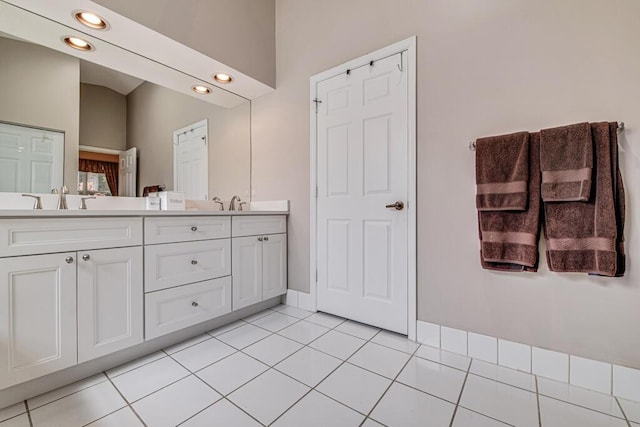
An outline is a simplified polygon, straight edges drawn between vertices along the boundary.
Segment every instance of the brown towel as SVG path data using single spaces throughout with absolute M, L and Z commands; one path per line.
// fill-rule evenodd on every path
M 609 124 L 609 131 L 612 139 L 611 146 L 611 150 L 613 188 L 613 194 L 615 202 L 615 210 L 617 230 L 617 241 L 616 248 L 617 256 L 616 277 L 621 277 L 625 275 L 626 265 L 624 242 L 625 208 L 626 210 L 625 192 L 621 173 L 619 167 L 619 162 L 617 136 L 618 124 L 616 121 Z
M 542 188 L 541 192 L 543 201 L 547 202 L 576 201 L 588 201 L 590 196 L 592 176 L 593 160 L 591 128 L 589 123 L 581 123 L 541 131 L 541 152 Z
M 617 216 L 622 216 L 624 192 L 622 186 L 618 187 L 617 166 L 614 170 L 612 159 L 612 144 L 617 144 L 616 129 L 607 122 L 591 124 L 595 155 L 595 182 L 592 186 L 590 200 L 586 202 L 574 202 L 544 203 L 545 221 L 545 233 L 547 244 L 547 259 L 550 270 L 560 272 L 585 272 L 598 275 L 615 276 L 618 271 L 618 259 L 617 247 L 621 242 L 617 235 L 618 231 Z M 616 194 L 622 198 L 621 206 L 614 198 L 614 181 L 616 185 Z
M 478 214 L 481 245 L 481 263 L 484 269 L 508 271 L 537 271 L 540 211 L 540 188 L 539 157 L 540 133 L 526 134 L 529 141 L 527 156 L 529 160 L 528 168 L 529 170 L 527 210 L 520 212 L 495 212 L 479 211 Z
M 522 132 L 513 134 L 483 138 L 476 140 L 476 181 L 477 187 L 476 204 L 478 211 L 522 211 L 526 209 L 528 200 L 527 185 L 529 174 L 529 154 L 528 133 Z

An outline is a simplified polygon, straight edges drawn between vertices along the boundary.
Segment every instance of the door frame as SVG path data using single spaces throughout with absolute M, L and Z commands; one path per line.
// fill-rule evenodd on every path
M 407 313 L 408 339 L 415 341 L 417 337 L 417 252 L 416 239 L 417 223 L 416 218 L 417 198 L 416 187 L 417 183 L 416 130 L 416 71 L 417 67 L 416 44 L 417 40 L 416 35 L 406 39 L 347 62 L 317 74 L 310 77 L 310 229 L 310 305 L 312 310 L 317 311 L 317 144 L 317 116 L 313 100 L 317 97 L 317 86 L 320 82 L 344 73 L 348 70 L 368 65 L 372 61 L 378 60 L 402 52 L 407 56 L 407 81 L 408 85 L 407 114 L 408 158 L 407 162 L 408 184 L 408 197 L 406 205 L 408 213 L 408 253 Z

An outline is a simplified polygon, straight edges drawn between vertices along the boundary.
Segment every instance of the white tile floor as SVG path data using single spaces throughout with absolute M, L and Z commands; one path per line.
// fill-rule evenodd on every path
M 45 426 L 59 427 L 198 426 L 427 426 L 479 427 L 486 426 L 640 426 L 640 403 L 620 399 L 410 342 L 405 337 L 321 313 L 313 314 L 296 308 L 278 306 L 98 375 L 0 410 L 0 427 Z

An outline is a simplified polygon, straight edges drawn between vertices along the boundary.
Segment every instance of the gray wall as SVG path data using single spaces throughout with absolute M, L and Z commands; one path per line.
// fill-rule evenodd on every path
M 187 8 L 185 2 L 170 0 L 139 1 L 121 0 L 96 0 L 97 3 L 127 17 L 244 73 L 270 86 L 275 87 L 275 0 L 190 0 Z
M 79 129 L 80 145 L 84 145 L 119 150 L 126 150 L 126 125 L 127 119 L 126 100 L 125 96 L 106 87 L 82 83 L 80 83 L 80 125 Z
M 418 293 L 418 319 L 624 365 L 640 368 L 640 270 L 638 266 L 640 243 L 637 209 L 640 203 L 640 102 L 640 56 L 638 52 L 640 3 L 635 0 L 479 0 L 377 0 L 374 8 L 369 0 L 276 0 L 277 91 L 253 102 L 253 178 L 254 200 L 290 199 L 289 246 L 289 284 L 292 289 L 309 291 L 309 76 L 413 35 L 418 35 Z M 521 130 L 534 130 L 581 121 L 622 120 L 627 124 L 626 139 L 622 139 L 622 168 L 627 187 L 628 205 L 627 227 L 628 273 L 623 279 L 608 279 L 583 275 L 550 273 L 543 261 L 538 274 L 491 273 L 480 268 L 474 193 L 474 156 L 466 146 L 476 137 Z
M 0 37 L 0 51 L 2 55 L 0 64 L 0 120 L 21 124 L 65 131 L 64 181 L 72 192 L 76 192 L 78 161 L 79 117 L 79 60 L 74 58 L 37 45 Z
M 251 154 L 250 133 L 250 102 L 228 110 L 147 82 L 145 82 L 127 96 L 127 148 L 135 147 L 139 150 L 138 173 L 138 194 L 142 195 L 142 187 L 164 183 L 168 189 L 173 189 L 173 131 L 208 118 L 209 138 L 209 197 L 218 196 L 223 200 L 230 200 L 233 195 L 239 195 L 244 200 L 250 199 L 250 158 Z

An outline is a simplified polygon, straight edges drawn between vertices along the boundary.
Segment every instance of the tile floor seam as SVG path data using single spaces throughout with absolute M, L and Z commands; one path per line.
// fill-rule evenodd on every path
M 208 341 L 215 338 L 207 333 L 203 333 L 205 334 L 199 335 L 186 340 L 194 339 L 200 336 L 205 335 L 208 337 L 203 340 L 198 342 L 190 345 L 172 353 L 171 354 L 176 354 L 186 350 L 193 347 L 197 345 Z M 163 349 L 162 350 L 165 354 L 170 355 L 164 350 L 166 350 L 170 348 L 174 346 L 170 346 Z M 176 344 L 177 345 L 181 343 Z
M 314 386 L 310 388 L 307 392 L 277 417 L 271 424 L 275 423 L 279 419 L 290 410 L 299 402 L 313 391 L 315 391 L 329 398 L 346 407 L 359 413 L 365 417 L 366 420 L 367 415 L 343 403 L 338 401 L 330 396 L 329 396 L 316 389 L 321 384 L 330 376 L 346 363 L 348 358 L 344 360 L 336 358 L 342 362 Z M 374 334 L 370 339 L 365 341 L 359 348 L 352 353 L 349 357 L 353 356 L 356 353 L 361 349 L 375 337 L 380 331 L 380 330 Z M 285 373 L 281 372 L 283 374 L 302 384 L 308 388 L 309 386 Z M 270 368 L 280 372 L 280 371 L 272 367 Z M 299 351 L 303 348 L 309 345 L 304 345 Z M 363 338 L 355 337 L 361 339 Z M 311 347 L 311 349 L 316 350 Z M 338 326 L 340 325 L 336 325 L 336 327 Z M 387 377 L 382 377 L 385 378 Z
M 253 416 L 253 415 L 246 411 L 230 399 L 229 399 L 225 397 L 224 399 L 241 411 L 246 414 L 251 418 L 256 421 L 259 425 L 266 427 L 266 425 L 267 424 L 263 423 Z
M 287 338 L 294 341 L 306 346 L 311 343 L 315 341 L 333 330 L 333 328 L 330 328 L 324 327 L 328 329 L 327 330 L 317 337 L 312 340 L 308 343 L 303 343 L 294 339 L 280 334 L 279 332 L 281 332 L 286 329 L 290 326 L 293 326 L 293 324 L 286 327 L 275 333 L 276 334 L 285 338 Z M 316 326 L 320 326 L 323 327 L 322 325 L 318 325 L 307 321 L 305 322 L 310 323 Z M 303 320 L 305 319 L 301 319 L 301 321 Z
M 108 378 L 105 373 L 105 379 L 97 383 L 90 385 L 86 387 L 69 393 L 48 402 L 35 407 L 29 410 L 33 411 L 46 406 L 52 404 L 65 398 L 81 392 L 92 388 L 106 382 Z M 57 389 L 52 390 L 33 397 L 32 399 L 40 396 L 44 394 L 49 393 L 62 388 L 72 385 L 77 382 L 78 382 L 91 377 L 87 377 L 78 381 L 68 384 Z M 27 405 L 27 400 L 25 400 L 25 405 Z M 103 373 L 105 372 L 100 372 Z
M 118 388 L 112 380 L 106 375 L 106 371 L 105 372 L 105 376 L 107 376 L 108 380 L 117 392 L 122 398 L 126 404 L 126 407 L 129 407 L 134 414 L 143 425 L 143 426 L 147 427 L 146 423 L 133 407 L 132 403 L 128 401 L 128 400 Z
M 30 427 L 33 427 L 33 423 L 27 399 L 24 400 L 25 409 L 28 419 Z M 21 413 L 20 415 L 22 415 Z
M 541 406 L 540 403 L 540 396 L 538 384 L 538 379 L 537 375 L 534 375 L 536 394 L 537 409 L 538 419 L 538 423 L 539 427 L 542 427 Z
M 538 393 L 539 395 L 548 399 L 554 400 L 565 404 L 584 409 L 618 419 L 627 420 L 625 413 L 622 410 L 622 416 L 619 416 L 586 406 L 582 405 L 572 402 L 556 397 L 548 395 L 544 393 Z
M 254 323 L 256 321 L 262 319 L 267 316 L 257 319 L 253 322 L 249 322 L 249 324 L 269 332 L 273 334 L 275 334 L 280 331 L 296 324 L 303 320 L 304 319 L 300 319 L 293 316 L 289 316 L 285 314 L 277 312 L 273 312 L 278 314 L 296 319 L 296 321 L 281 328 L 275 331 L 270 330 L 259 325 Z
M 619 397 L 613 396 L 616 402 L 628 425 L 628 427 L 631 427 L 631 421 L 627 415 L 621 403 L 618 398 Z
M 448 427 L 452 427 L 454 422 L 457 411 L 460 405 L 461 400 L 467 380 L 469 376 L 473 358 L 470 358 L 469 362 L 467 366 L 467 370 L 460 391 L 458 398 L 455 404 L 451 419 Z
M 164 356 L 145 363 L 141 365 L 119 374 L 112 377 L 108 376 L 107 371 L 103 371 L 108 379 L 118 378 L 123 375 L 141 368 L 150 364 L 158 361 L 168 357 L 168 354 L 162 349 L 151 353 L 145 356 L 142 356 L 142 358 L 150 355 L 156 353 L 160 353 L 160 352 L 164 354 Z M 130 361 L 120 365 L 121 366 L 133 362 L 141 358 L 137 358 Z M 118 366 L 110 369 L 109 370 L 117 368 Z
M 475 409 L 472 409 L 461 404 L 459 404 L 458 407 L 482 416 L 493 420 L 499 423 L 507 425 L 513 427 L 518 427 L 506 421 L 501 420 L 492 416 L 482 413 Z
M 20 417 L 24 415 L 27 415 L 30 426 L 33 427 L 33 425 L 27 411 L 26 411 L 19 414 L 12 416 L 1 421 L 0 420 L 0 425 L 1 425 L 7 422 L 15 419 Z
M 243 319 L 239 319 L 231 323 L 239 322 L 243 322 L 245 324 L 238 325 L 220 334 L 221 335 L 225 333 L 230 332 L 237 329 L 250 323 L 246 321 Z M 206 332 L 204 333 L 214 338 L 216 338 L 216 336 L 210 334 L 217 329 L 218 329 L 226 327 L 224 325 L 220 327 Z
M 515 388 L 532 393 L 536 393 L 536 391 L 507 382 L 504 381 L 499 379 L 493 378 L 487 376 L 472 372 L 469 372 L 469 374 L 474 376 L 475 377 L 479 377 L 485 379 Z
M 405 362 L 401 368 L 396 374 L 382 394 L 369 411 L 366 415 L 366 418 L 371 418 L 372 413 L 387 393 L 394 383 L 396 383 L 398 378 L 401 373 L 406 367 L 415 353 L 416 353 L 419 347 L 414 350 L 414 351 Z M 380 329 L 368 342 L 371 342 L 377 335 L 381 333 Z M 348 364 L 348 359 L 344 362 Z M 388 377 L 382 376 L 384 378 L 389 379 Z M 353 365 L 352 363 L 349 364 Z

